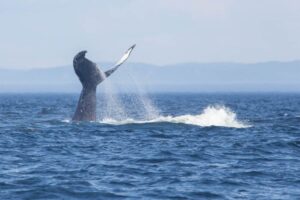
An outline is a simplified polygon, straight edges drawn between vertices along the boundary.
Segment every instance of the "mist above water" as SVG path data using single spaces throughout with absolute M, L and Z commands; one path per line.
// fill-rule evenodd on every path
M 159 112 L 158 108 L 156 108 L 154 104 L 148 96 L 146 91 L 136 82 L 132 76 L 131 77 L 136 89 L 134 93 L 126 93 L 126 89 L 125 89 L 120 85 L 115 85 L 109 78 L 104 81 L 99 87 L 97 111 L 99 121 L 103 120 L 112 119 L 117 121 L 121 121 L 125 120 L 129 118 L 139 120 L 151 120 L 156 118 L 159 116 Z

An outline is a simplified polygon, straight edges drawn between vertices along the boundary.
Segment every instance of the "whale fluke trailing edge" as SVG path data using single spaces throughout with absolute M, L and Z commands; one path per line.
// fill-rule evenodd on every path
M 103 72 L 98 68 L 97 64 L 85 58 L 86 51 L 81 51 L 74 57 L 73 62 L 73 66 L 76 73 L 82 85 L 82 89 L 75 113 L 72 119 L 74 121 L 96 121 L 96 93 L 97 87 L 104 79 L 108 77 L 118 69 L 129 57 L 131 53 L 135 46 L 135 44 L 129 48 L 118 62 L 110 69 L 104 72 Z

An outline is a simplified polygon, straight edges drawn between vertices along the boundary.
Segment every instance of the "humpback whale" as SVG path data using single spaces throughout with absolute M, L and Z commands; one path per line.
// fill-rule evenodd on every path
M 103 72 L 100 68 L 98 68 L 97 64 L 91 61 L 85 57 L 86 51 L 81 51 L 75 56 L 73 60 L 73 64 L 74 70 L 80 81 L 82 85 L 82 90 L 78 101 L 76 110 L 72 119 L 74 121 L 96 121 L 96 94 L 97 86 L 114 72 L 127 60 L 135 46 L 135 44 L 128 49 L 122 57 L 112 68 L 107 71 Z

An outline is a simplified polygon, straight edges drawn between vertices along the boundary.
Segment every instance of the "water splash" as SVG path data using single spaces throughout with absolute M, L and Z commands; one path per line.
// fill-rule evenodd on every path
M 216 126 L 220 127 L 243 128 L 247 128 L 251 126 L 243 122 L 238 120 L 235 112 L 233 112 L 230 108 L 223 106 L 208 106 L 198 115 L 192 115 L 170 116 L 160 116 L 154 119 L 150 120 L 136 120 L 132 118 L 129 118 L 119 121 L 113 118 L 106 118 L 99 122 L 102 123 L 116 125 L 130 124 L 137 123 L 135 124 L 148 123 L 156 123 L 161 122 L 174 123 L 178 123 L 194 125 L 203 127 Z
M 102 83 L 102 87 L 103 91 L 100 95 L 100 101 L 98 101 L 98 106 L 97 106 L 99 118 L 101 119 L 106 118 L 113 118 L 117 120 L 122 120 L 128 117 L 128 116 L 124 108 L 122 103 L 119 98 L 116 90 L 111 83 L 109 79 Z
M 156 118 L 159 116 L 159 112 L 150 99 L 144 89 L 139 86 L 141 85 L 137 83 L 134 77 L 133 78 L 129 72 L 127 72 L 129 76 L 134 84 L 135 88 L 135 93 L 125 94 L 120 93 L 118 89 L 125 89 L 121 87 L 116 88 L 113 83 L 110 79 L 105 80 L 100 86 L 101 92 L 98 98 L 99 99 L 97 108 L 99 108 L 97 112 L 100 120 L 107 119 L 112 119 L 120 121 L 125 120 L 129 118 L 132 118 L 140 120 L 151 120 Z M 103 79 L 106 79 L 105 75 L 106 74 L 102 73 Z
M 138 93 L 135 93 L 132 97 L 132 99 L 134 99 L 136 103 L 135 105 L 140 105 L 140 109 L 141 107 L 143 111 L 143 119 L 147 120 L 151 120 L 156 118 L 159 117 L 159 109 L 156 107 L 148 96 L 146 90 L 140 86 L 142 85 L 138 83 L 138 82 L 134 76 L 132 76 L 131 68 L 129 68 L 126 72 L 127 74 L 131 79 L 134 84 L 135 90 Z

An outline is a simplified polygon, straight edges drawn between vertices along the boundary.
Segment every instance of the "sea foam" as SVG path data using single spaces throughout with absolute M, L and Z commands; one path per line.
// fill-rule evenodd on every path
M 235 112 L 233 112 L 230 108 L 223 106 L 207 106 L 201 113 L 197 115 L 189 115 L 191 114 L 176 116 L 159 116 L 150 120 L 136 120 L 131 118 L 127 118 L 122 120 L 118 120 L 111 118 L 106 118 L 100 121 L 100 123 L 110 124 L 115 125 L 134 124 L 155 123 L 163 122 L 172 123 L 178 123 L 194 125 L 203 127 L 216 126 L 220 127 L 243 128 L 252 127 L 244 122 L 238 120 Z

